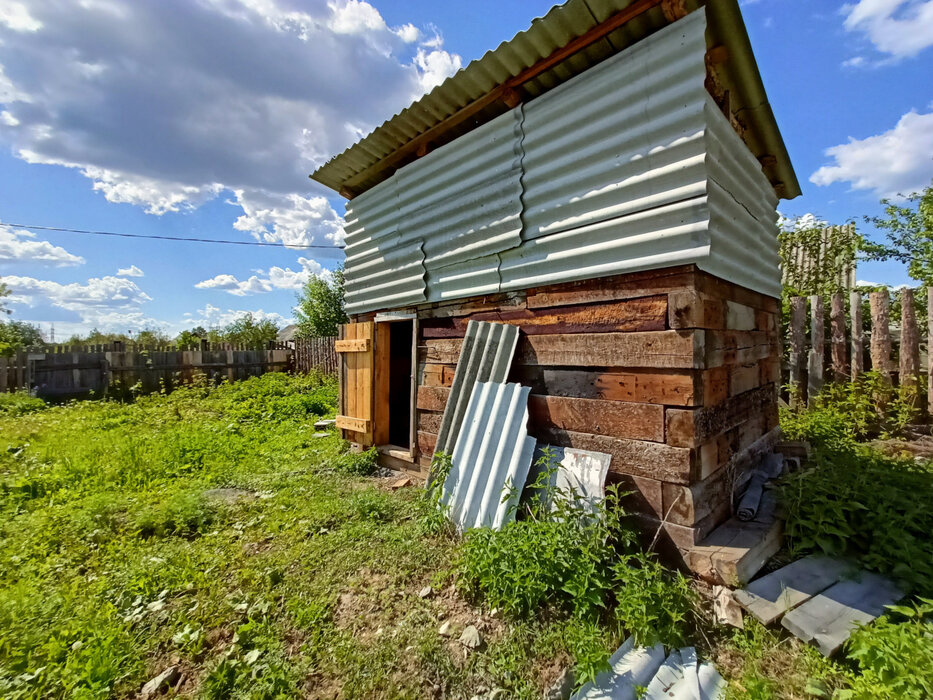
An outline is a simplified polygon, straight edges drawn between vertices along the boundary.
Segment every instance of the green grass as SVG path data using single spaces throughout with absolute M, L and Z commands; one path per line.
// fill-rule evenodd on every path
M 536 698 L 574 656 L 606 653 L 617 639 L 603 627 L 564 618 L 505 621 L 464 600 L 452 585 L 458 541 L 442 529 L 424 527 L 430 504 L 419 488 L 390 491 L 384 479 L 360 476 L 372 470 L 371 456 L 349 457 L 338 438 L 311 439 L 315 419 L 334 412 L 335 388 L 333 380 L 268 375 L 232 385 L 190 387 L 129 402 L 81 402 L 0 418 L 0 698 L 133 697 L 147 680 L 172 664 L 181 669 L 180 695 L 213 698 L 339 697 L 378 698 L 468 697 L 481 688 L 508 688 L 510 698 Z M 478 624 L 487 646 L 468 654 L 455 638 L 467 624 Z M 444 620 L 452 621 L 453 638 L 437 634 Z M 236 489 L 216 499 L 205 493 L 213 489 Z M 417 594 L 427 584 L 435 591 L 423 600 Z

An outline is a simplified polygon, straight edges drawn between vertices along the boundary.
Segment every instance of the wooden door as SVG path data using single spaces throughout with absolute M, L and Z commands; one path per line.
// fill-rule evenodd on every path
M 340 357 L 342 376 L 341 394 L 342 400 L 341 414 L 336 417 L 336 426 L 345 431 L 345 439 L 369 448 L 373 443 L 373 376 L 374 372 L 373 345 L 374 323 L 370 322 L 344 324 L 342 328 L 341 339 L 335 342 L 335 348 Z

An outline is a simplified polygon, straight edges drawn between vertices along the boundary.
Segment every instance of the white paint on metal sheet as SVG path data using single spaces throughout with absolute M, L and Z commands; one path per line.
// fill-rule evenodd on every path
M 474 385 L 453 453 L 451 470 L 444 484 L 441 500 L 450 510 L 452 520 L 461 531 L 477 527 L 499 529 L 514 518 L 514 509 L 528 475 L 536 441 L 527 434 L 529 388 L 516 384 L 481 382 Z
M 725 696 L 726 682 L 718 672 L 713 664 L 706 662 L 699 665 L 698 674 L 700 689 L 700 700 L 724 700 Z
M 635 700 L 638 696 L 639 689 L 647 686 L 665 659 L 664 645 L 658 644 L 650 648 L 636 647 L 631 637 L 609 658 L 610 669 L 599 674 L 595 680 L 585 684 L 572 696 L 573 700 Z
M 541 459 L 545 447 L 550 449 L 554 467 L 549 476 L 548 483 L 553 489 L 551 493 L 556 496 L 568 499 L 577 506 L 591 513 L 595 512 L 598 504 L 605 500 L 605 483 L 611 460 L 611 455 L 594 451 L 539 444 L 528 483 L 536 483 L 548 466 Z M 546 508 L 551 504 L 544 503 Z
M 454 378 L 439 428 L 435 451 L 452 454 L 460 431 L 462 422 L 475 384 L 479 382 L 506 382 L 518 340 L 518 327 L 507 324 L 471 321 L 468 324 L 455 371 Z
M 777 253 L 776 196 L 759 163 L 705 90 L 706 11 L 693 13 L 567 81 L 410 164 L 351 202 L 347 226 L 347 302 L 350 313 L 391 308 L 404 304 L 453 299 L 692 263 L 717 276 L 771 296 L 779 296 L 780 282 Z
M 666 700 L 671 690 L 676 684 L 684 679 L 684 664 L 678 650 L 670 653 L 648 684 L 645 692 L 641 700 Z

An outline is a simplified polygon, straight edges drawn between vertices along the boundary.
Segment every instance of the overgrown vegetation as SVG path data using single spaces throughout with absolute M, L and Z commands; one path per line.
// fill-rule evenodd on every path
M 549 611 L 589 625 L 593 634 L 580 636 L 579 642 L 588 647 L 607 634 L 598 632 L 601 621 L 612 638 L 619 640 L 624 632 L 633 635 L 639 644 L 651 645 L 660 642 L 674 647 L 684 642 L 692 629 L 694 598 L 685 578 L 662 567 L 654 557 L 638 549 L 636 532 L 627 522 L 617 488 L 609 487 L 606 499 L 584 510 L 582 495 L 553 486 L 551 476 L 556 468 L 551 451 L 545 450 L 537 465 L 539 476 L 528 490 L 536 495 L 521 502 L 516 519 L 497 531 L 483 528 L 469 530 L 464 537 L 458 565 L 459 578 L 468 594 L 520 620 Z M 606 667 L 612 647 L 603 646 L 597 654 L 577 653 L 577 683 L 584 683 Z
M 344 307 L 344 273 L 341 265 L 331 273 L 329 278 L 315 275 L 310 278 L 301 291 L 298 297 L 298 302 L 294 310 L 298 329 L 298 336 L 302 338 L 325 337 L 332 337 L 338 334 L 339 325 L 349 322 Z

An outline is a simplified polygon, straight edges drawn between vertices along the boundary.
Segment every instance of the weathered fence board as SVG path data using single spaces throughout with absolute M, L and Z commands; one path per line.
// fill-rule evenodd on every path
M 854 291 L 849 294 L 849 317 L 847 321 L 844 294 L 836 292 L 829 301 L 829 323 L 825 318 L 826 300 L 819 295 L 790 298 L 790 315 L 786 332 L 789 339 L 790 355 L 784 380 L 793 387 L 788 398 L 793 406 L 801 405 L 804 387 L 811 402 L 830 377 L 825 375 L 826 367 L 831 367 L 831 380 L 837 383 L 856 380 L 868 368 L 880 374 L 887 383 L 905 387 L 909 386 L 920 387 L 923 372 L 927 373 L 928 396 L 933 395 L 933 314 L 933 286 L 927 290 L 927 347 L 926 362 L 921 366 L 920 325 L 915 306 L 915 289 L 900 289 L 900 327 L 894 327 L 897 332 L 892 340 L 889 292 L 870 292 L 871 327 L 868 358 L 865 358 L 861 294 Z M 806 334 L 807 303 L 810 307 L 810 334 Z M 829 349 L 825 347 L 825 328 L 830 332 Z
M 169 345 L 137 346 L 116 342 L 105 345 L 50 346 L 33 348 L 10 357 L 0 357 L 0 392 L 27 390 L 45 398 L 65 398 L 92 395 L 102 396 L 111 391 L 132 391 L 136 393 L 149 393 L 192 381 L 196 376 L 203 375 L 213 381 L 224 379 L 231 382 L 274 371 L 306 372 L 316 369 L 326 373 L 336 373 L 336 357 L 332 338 L 321 338 L 308 341 L 295 341 L 296 348 L 280 343 L 270 343 L 267 348 L 261 350 L 236 344 L 202 342 L 199 350 Z

